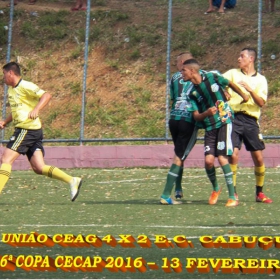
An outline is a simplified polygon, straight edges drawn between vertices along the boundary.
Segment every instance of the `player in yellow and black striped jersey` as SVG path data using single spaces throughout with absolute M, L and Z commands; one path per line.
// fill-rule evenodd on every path
M 262 152 L 265 148 L 262 136 L 260 132 L 259 121 L 261 113 L 261 109 L 265 104 L 267 100 L 268 87 L 266 78 L 255 70 L 254 64 L 257 56 L 255 50 L 251 48 L 244 48 L 240 53 L 238 60 L 239 69 L 232 69 L 223 74 L 224 77 L 239 85 L 240 88 L 244 93 L 249 94 L 249 98 L 248 102 L 244 104 L 240 104 L 240 97 L 229 89 L 228 91 L 231 96 L 229 103 L 235 114 L 234 129 L 233 133 L 234 149 L 233 155 L 230 159 L 231 168 L 233 172 L 233 178 L 235 189 L 235 194 L 237 198 L 236 185 L 236 176 L 239 150 L 240 150 L 243 141 L 246 149 L 246 150 L 250 152 L 255 166 L 256 192 L 256 202 L 272 203 L 272 200 L 265 195 L 262 190 L 263 190 L 265 175 L 265 167 Z
M 13 162 L 22 154 L 27 156 L 31 166 L 35 173 L 63 181 L 69 184 L 71 199 L 73 202 L 77 197 L 82 183 L 82 179 L 77 177 L 73 177 L 67 174 L 58 168 L 53 166 L 46 165 L 44 161 L 44 149 L 42 144 L 43 136 L 42 127 L 39 115 L 40 111 L 47 105 L 51 98 L 51 95 L 43 90 L 33 83 L 23 80 L 21 76 L 20 66 L 15 62 L 10 62 L 3 66 L 4 81 L 8 88 L 8 97 L 11 109 L 11 114 L 4 120 L 0 121 L 0 128 L 3 129 L 8 123 L 13 122 L 15 129 L 14 133 L 10 139 L 2 155 L 0 171 L 0 194 L 6 184 L 10 176 Z

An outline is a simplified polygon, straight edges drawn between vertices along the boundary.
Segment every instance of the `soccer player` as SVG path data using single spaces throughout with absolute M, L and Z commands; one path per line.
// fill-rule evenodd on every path
M 237 197 L 236 188 L 236 176 L 239 152 L 243 141 L 245 146 L 246 150 L 250 152 L 254 163 L 254 169 L 256 185 L 256 202 L 271 203 L 273 201 L 263 193 L 263 189 L 265 176 L 265 168 L 262 151 L 265 147 L 259 127 L 259 121 L 261 113 L 261 107 L 265 105 L 267 98 L 268 87 L 266 78 L 255 70 L 254 64 L 257 56 L 254 48 L 244 48 L 240 53 L 238 60 L 239 69 L 232 69 L 226 72 L 223 76 L 228 79 L 239 85 L 242 91 L 249 95 L 249 101 L 245 104 L 240 104 L 241 97 L 230 89 L 228 91 L 231 96 L 229 103 L 235 114 L 235 124 L 233 134 L 234 152 L 230 160 L 231 168 L 233 172 L 233 181 L 235 188 L 236 197 Z
M 206 73 L 200 73 L 199 70 L 200 67 L 197 61 L 193 59 L 189 59 L 183 63 L 183 67 L 181 71 L 184 81 L 191 81 L 194 85 L 189 95 L 191 106 L 187 109 L 193 114 L 195 121 L 202 121 L 205 129 L 204 145 L 205 159 L 205 167 L 207 175 L 213 187 L 213 190 L 209 199 L 209 204 L 216 204 L 221 191 L 217 181 L 214 163 L 215 157 L 217 157 L 224 174 L 229 193 L 229 198 L 225 206 L 230 207 L 239 205 L 234 195 L 234 188 L 232 182 L 232 172 L 227 158 L 232 154 L 233 150 L 231 138 L 232 120 L 231 110 L 227 102 L 227 99 L 223 89 L 228 86 L 238 93 L 242 97 L 240 102 L 246 102 L 248 98 L 235 84 L 219 75 L 210 72 Z
M 11 114 L 4 120 L 0 121 L 0 128 L 3 129 L 8 123 L 13 122 L 15 129 L 14 133 L 10 139 L 2 155 L 0 171 L 0 194 L 6 184 L 10 176 L 13 162 L 22 154 L 27 156 L 31 166 L 35 173 L 42 175 L 68 183 L 70 187 L 71 200 L 74 201 L 77 197 L 82 183 L 82 179 L 77 177 L 73 177 L 67 174 L 58 168 L 53 166 L 46 165 L 43 157 L 44 153 L 44 149 L 42 144 L 43 134 L 39 117 L 40 111 L 47 105 L 51 98 L 51 95 L 43 90 L 33 83 L 22 79 L 20 67 L 16 62 L 10 62 L 3 66 L 4 81 L 8 88 L 8 97 L 11 110 Z
M 173 162 L 168 173 L 166 183 L 159 202 L 166 205 L 173 204 L 180 204 L 182 203 L 171 198 L 171 193 L 175 182 L 175 199 L 182 199 L 183 197 L 182 185 L 181 185 L 185 160 L 187 155 L 185 152 L 188 146 L 188 154 L 196 142 L 198 129 L 195 126 L 195 122 L 191 113 L 187 111 L 187 97 L 193 85 L 188 81 L 184 81 L 180 72 L 181 69 L 185 60 L 192 58 L 191 52 L 185 52 L 178 55 L 176 59 L 176 64 L 178 71 L 172 77 L 170 81 L 170 97 L 172 101 L 172 105 L 169 122 L 169 127 L 174 145 L 174 153 Z

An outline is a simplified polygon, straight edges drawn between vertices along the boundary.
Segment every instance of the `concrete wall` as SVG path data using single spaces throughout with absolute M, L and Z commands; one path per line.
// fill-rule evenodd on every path
M 173 144 L 168 144 L 158 145 L 135 145 L 127 146 L 123 145 L 109 146 L 74 146 L 52 147 L 45 147 L 46 154 L 45 161 L 47 164 L 56 166 L 62 168 L 103 168 L 126 167 L 140 167 L 144 166 L 149 167 L 169 167 L 172 161 L 173 155 Z M 266 144 L 266 149 L 263 151 L 266 167 L 276 167 L 280 166 L 280 144 Z M 188 158 L 185 162 L 185 167 L 203 167 L 204 165 L 203 144 L 197 144 L 191 152 Z M 240 153 L 240 161 L 239 166 L 248 167 L 252 167 L 253 165 L 250 155 L 243 147 Z M 24 156 L 20 156 L 15 162 L 13 166 L 13 170 L 26 170 L 30 168 L 27 158 Z M 2 155 L 5 147 L 0 147 L 0 155 Z

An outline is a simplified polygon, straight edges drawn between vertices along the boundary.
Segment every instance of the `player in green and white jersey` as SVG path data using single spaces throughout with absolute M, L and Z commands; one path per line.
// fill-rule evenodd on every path
M 172 77 L 170 81 L 170 98 L 172 102 L 172 106 L 170 114 L 169 127 L 174 145 L 174 155 L 173 162 L 168 173 L 166 183 L 159 202 L 166 205 L 173 204 L 178 204 L 182 203 L 171 198 L 171 193 L 175 182 L 175 198 L 180 199 L 183 197 L 182 184 L 181 185 L 184 167 L 184 161 L 196 142 L 198 129 L 195 125 L 194 119 L 191 113 L 187 111 L 188 103 L 188 95 L 192 88 L 192 83 L 188 81 L 184 81 L 180 72 L 184 61 L 193 57 L 189 52 L 178 54 L 176 62 L 178 71 Z
M 209 199 L 209 204 L 216 204 L 221 191 L 217 181 L 214 163 L 215 157 L 217 157 L 224 173 L 225 178 L 229 193 L 229 199 L 225 206 L 237 206 L 238 202 L 235 198 L 234 193 L 234 189 L 232 181 L 232 172 L 227 158 L 233 153 L 233 147 L 231 138 L 232 124 L 232 117 L 231 110 L 227 103 L 227 99 L 223 89 L 226 86 L 228 86 L 238 93 L 243 98 L 242 102 L 246 102 L 249 97 L 242 92 L 235 84 L 219 75 L 210 72 L 201 74 L 199 71 L 200 67 L 197 61 L 193 59 L 189 59 L 183 63 L 183 67 L 181 71 L 183 77 L 185 81 L 191 81 L 194 85 L 192 90 L 189 95 L 191 104 L 188 109 L 193 114 L 195 121 L 202 121 L 204 125 L 205 131 L 204 149 L 205 155 L 205 167 L 207 175 L 213 186 L 213 190 Z

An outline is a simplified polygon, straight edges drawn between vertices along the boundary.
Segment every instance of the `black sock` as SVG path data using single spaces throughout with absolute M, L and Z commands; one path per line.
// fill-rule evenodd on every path
M 262 193 L 262 187 L 258 186 L 256 186 L 256 195 L 258 195 L 261 191 Z

